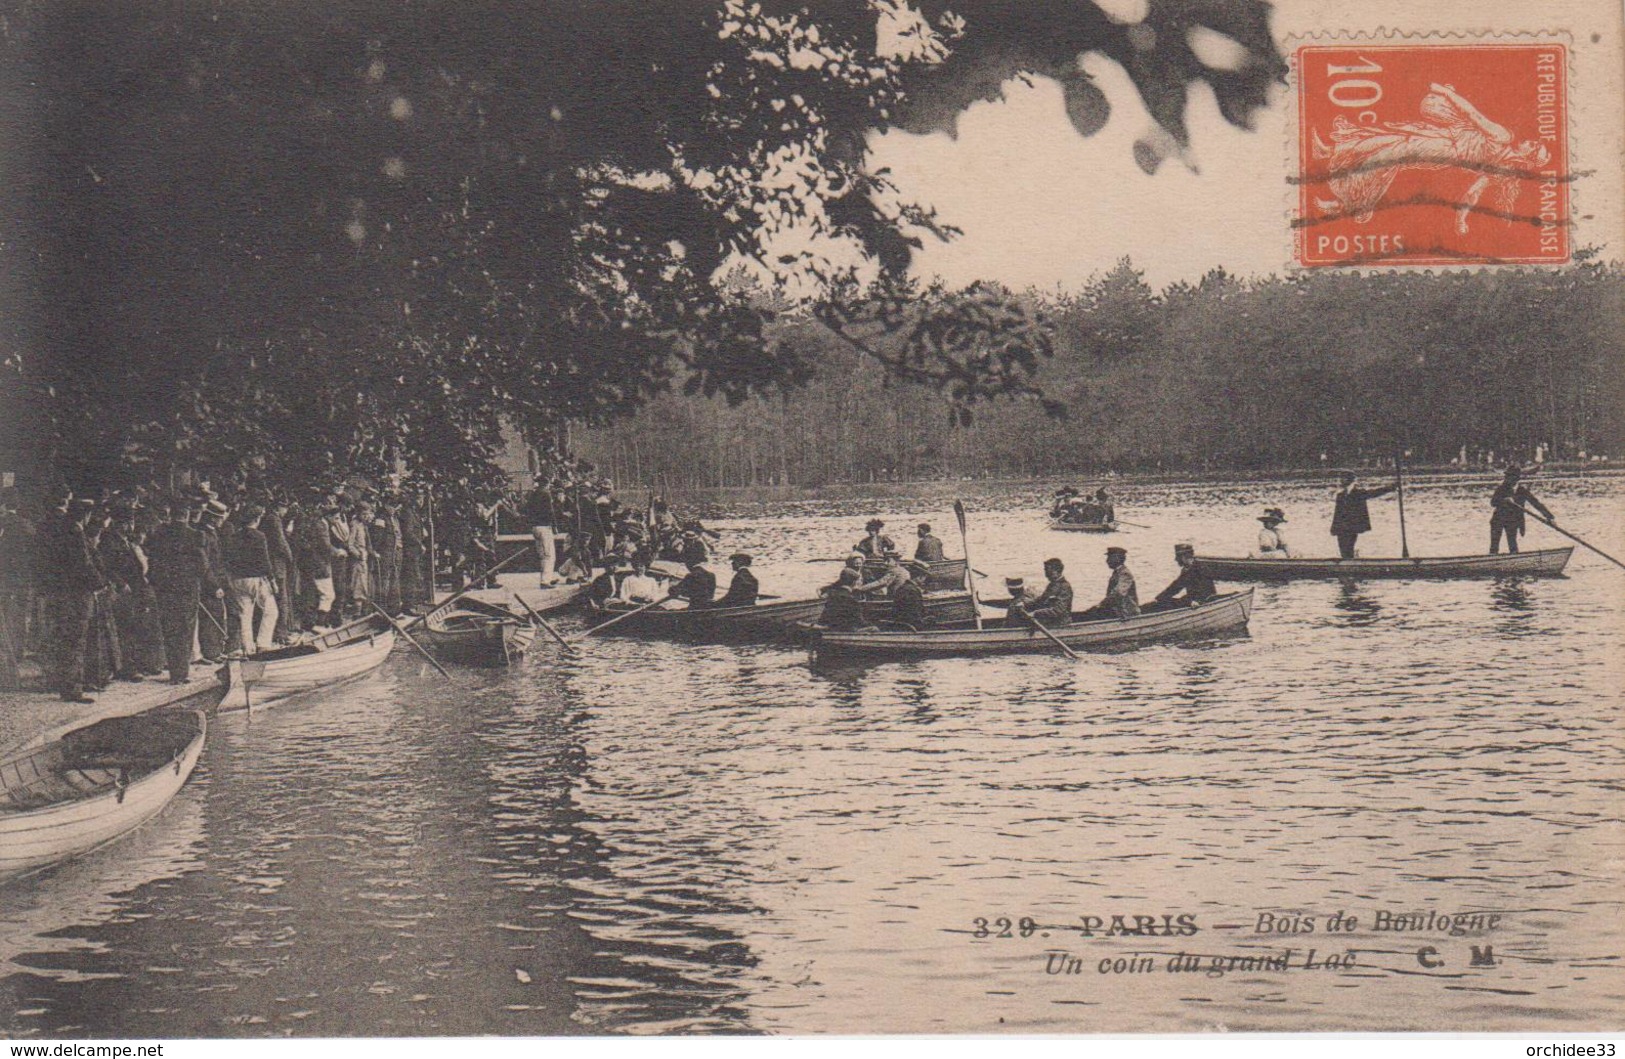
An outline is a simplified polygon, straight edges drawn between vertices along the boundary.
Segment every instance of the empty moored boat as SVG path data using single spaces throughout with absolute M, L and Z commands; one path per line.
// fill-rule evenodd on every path
M 395 644 L 395 632 L 389 621 L 374 614 L 298 644 L 227 661 L 225 678 L 230 689 L 221 705 L 222 710 L 243 709 L 267 701 L 358 677 L 378 668 L 387 658 Z
M 1216 580 L 1247 581 L 1275 581 L 1299 579 L 1374 579 L 1378 578 L 1457 579 L 1561 575 L 1573 552 L 1573 547 L 1504 554 L 1418 558 L 1293 558 L 1289 559 L 1198 557 L 1200 565 Z
M 916 631 L 866 630 L 841 631 L 810 629 L 817 634 L 816 649 L 821 655 L 865 655 L 874 657 L 969 656 L 990 654 L 1059 652 L 1054 642 L 1028 624 L 1001 618 L 985 622 L 981 630 L 964 621 L 948 628 L 935 627 Z M 1153 607 L 1130 619 L 1093 619 L 1047 630 L 1072 649 L 1118 649 L 1156 641 L 1211 637 L 1244 631 L 1253 605 L 1253 588 L 1239 592 L 1220 595 L 1200 605 Z
M 0 759 L 0 879 L 29 873 L 87 853 L 130 832 L 160 812 L 188 780 L 202 751 L 207 727 L 205 715 L 199 710 L 160 710 L 50 731 Z
M 537 627 L 506 608 L 466 599 L 449 601 L 425 615 L 422 637 L 424 644 L 441 660 L 476 665 L 504 665 L 513 663 L 523 656 L 536 637 Z

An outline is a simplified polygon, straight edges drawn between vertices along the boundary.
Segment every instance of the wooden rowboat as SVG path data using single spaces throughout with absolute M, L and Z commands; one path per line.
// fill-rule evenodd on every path
M 1070 522 L 1059 519 L 1050 519 L 1049 528 L 1053 530 L 1074 532 L 1103 533 L 1116 532 L 1119 524 L 1115 521 L 1097 522 Z
M 477 665 L 506 665 L 516 661 L 523 656 L 537 635 L 537 627 L 507 609 L 465 598 L 444 604 L 425 615 L 422 641 L 441 660 Z
M 1026 623 L 1000 618 L 985 622 L 981 630 L 965 622 L 950 628 L 934 628 L 917 631 L 845 631 L 817 630 L 816 649 L 821 656 L 854 655 L 903 657 L 962 656 L 1015 653 L 1058 653 L 1053 642 Z M 1200 605 L 1148 610 L 1133 618 L 1080 621 L 1064 627 L 1049 627 L 1054 636 L 1073 649 L 1120 649 L 1156 641 L 1211 637 L 1244 631 L 1252 611 L 1253 588 L 1220 596 Z
M 299 644 L 228 661 L 225 678 L 230 689 L 220 707 L 223 711 L 248 708 L 293 694 L 349 680 L 372 671 L 385 661 L 395 644 L 395 631 L 386 619 L 374 614 Z
M 71 726 L 46 733 L 0 760 L 0 879 L 30 873 L 89 852 L 132 831 L 161 811 L 184 785 L 194 769 L 205 740 L 207 725 L 202 710 L 160 710 L 147 713 L 109 718 L 89 725 Z
M 964 590 L 967 570 L 967 560 L 960 558 L 927 563 L 928 571 L 925 587 L 927 591 Z M 864 580 L 872 580 L 878 578 L 886 569 L 885 559 L 865 560 L 863 571 Z
M 1561 575 L 1573 552 L 1572 547 L 1509 554 L 1419 558 L 1356 558 L 1352 559 L 1306 558 L 1281 559 L 1198 557 L 1200 564 L 1215 580 L 1272 581 L 1302 579 L 1432 578 L 1455 579 Z
M 666 609 L 655 607 L 619 621 L 604 634 L 637 635 L 730 642 L 760 642 L 786 638 L 794 634 L 799 626 L 818 619 L 826 603 L 821 597 L 803 600 L 763 603 L 748 607 Z M 968 592 L 926 593 L 926 611 L 934 621 L 947 622 L 972 619 L 975 611 Z M 888 599 L 863 602 L 864 615 L 873 622 L 887 619 L 893 606 Z M 595 608 L 593 621 L 600 624 L 636 608 L 628 604 L 612 604 Z

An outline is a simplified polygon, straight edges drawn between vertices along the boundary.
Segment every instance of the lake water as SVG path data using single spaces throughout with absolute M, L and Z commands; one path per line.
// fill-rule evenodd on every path
M 128 839 L 62 869 L 0 889 L 0 1035 L 156 1037 L 302 1035 L 1499 1029 L 1619 1027 L 1625 983 L 1620 708 L 1625 679 L 1625 572 L 1580 549 L 1562 579 L 1260 586 L 1249 636 L 1070 659 L 1046 655 L 823 668 L 797 648 L 692 646 L 606 638 L 567 661 L 543 641 L 519 668 L 456 671 L 448 684 L 403 649 L 373 678 L 255 715 L 218 717 L 197 774 L 163 815 Z M 1145 599 L 1173 578 L 1172 543 L 1245 555 L 1265 504 L 1287 508 L 1289 540 L 1309 555 L 1335 551 L 1324 484 L 1122 487 L 1120 517 L 1149 525 L 1107 538 L 1046 531 L 1039 486 L 968 493 L 971 559 L 997 595 L 1006 572 L 1037 578 L 1045 556 L 1064 557 L 1082 605 L 1103 591 L 1105 543 L 1125 545 Z M 764 591 L 799 597 L 835 569 L 804 560 L 843 551 L 872 512 L 900 532 L 926 518 L 959 555 L 958 533 L 943 501 L 753 507 L 724 516 L 721 552 L 754 551 Z M 1489 483 L 1419 482 L 1406 493 L 1412 554 L 1465 554 L 1486 548 Z M 1539 484 L 1564 526 L 1625 556 L 1625 481 L 1592 477 Z M 1398 554 L 1395 504 L 1378 499 L 1362 555 Z M 1459 934 L 1394 916 L 1484 913 Z M 1155 933 L 1106 936 L 1115 917 L 1149 916 Z M 1315 933 L 1258 934 L 1265 914 Z M 1535 525 L 1525 548 L 1566 543 Z

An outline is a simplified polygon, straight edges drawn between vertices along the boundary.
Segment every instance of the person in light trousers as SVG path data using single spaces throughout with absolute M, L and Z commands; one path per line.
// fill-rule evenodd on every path
M 259 527 L 266 510 L 257 504 L 243 509 L 240 521 L 221 543 L 229 579 L 230 590 L 238 617 L 238 633 L 241 650 L 246 655 L 274 649 L 276 624 L 279 612 L 266 535 Z

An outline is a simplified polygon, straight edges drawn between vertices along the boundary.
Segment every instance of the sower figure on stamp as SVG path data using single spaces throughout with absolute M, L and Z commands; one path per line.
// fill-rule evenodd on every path
M 1354 558 L 1358 535 L 1372 529 L 1366 501 L 1394 492 L 1399 487 L 1397 482 L 1378 489 L 1362 489 L 1356 487 L 1356 475 L 1351 472 L 1344 472 L 1341 477 L 1341 487 L 1335 497 L 1335 508 L 1330 530 L 1332 536 L 1337 539 L 1341 558 Z
M 1522 484 L 1522 469 L 1515 464 L 1507 468 L 1503 480 L 1492 495 L 1491 504 L 1493 511 L 1490 523 L 1490 555 L 1499 553 L 1502 534 L 1506 537 L 1508 552 L 1514 554 L 1519 551 L 1518 538 L 1526 529 L 1525 506 L 1532 508 L 1549 521 L 1556 521 L 1550 510 L 1532 494 L 1526 485 Z

